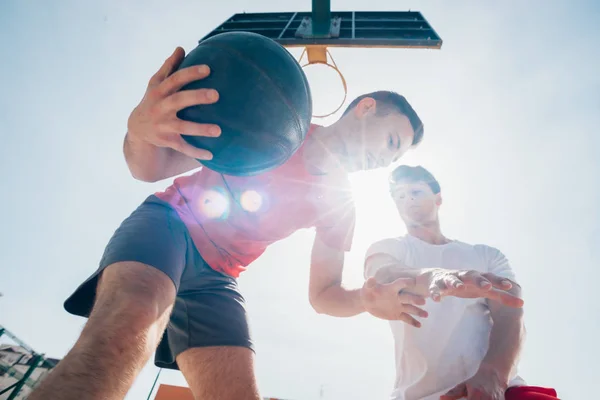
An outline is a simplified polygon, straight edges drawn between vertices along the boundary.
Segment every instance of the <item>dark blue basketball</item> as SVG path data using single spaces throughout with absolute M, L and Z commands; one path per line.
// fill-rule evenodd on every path
M 213 153 L 213 159 L 208 161 L 200 160 L 203 165 L 215 171 L 229 175 L 244 176 L 255 175 L 282 165 L 296 152 L 305 138 L 310 125 L 312 113 L 312 99 L 307 79 L 301 67 L 288 51 L 276 42 L 259 34 L 244 32 L 229 32 L 216 35 L 204 40 L 184 58 L 179 69 L 204 64 L 211 68 L 211 74 L 205 79 L 189 83 L 182 90 L 212 88 L 219 92 L 219 101 L 215 104 L 194 106 L 179 111 L 178 118 L 199 123 L 212 123 L 221 126 L 222 134 L 217 138 L 200 137 L 184 135 L 185 140 L 196 147 L 206 149 Z

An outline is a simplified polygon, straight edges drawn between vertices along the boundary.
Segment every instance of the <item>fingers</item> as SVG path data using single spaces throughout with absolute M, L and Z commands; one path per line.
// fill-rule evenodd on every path
M 459 274 L 459 278 L 466 284 L 470 284 L 474 285 L 479 288 L 486 290 L 492 289 L 492 283 L 481 274 L 476 271 L 461 271 Z
M 430 285 L 429 290 L 431 297 L 434 301 L 438 302 L 441 300 L 442 292 L 447 289 L 445 282 L 442 280 L 434 280 Z
M 482 274 L 487 280 L 491 282 L 492 286 L 505 290 L 509 290 L 511 289 L 513 285 L 511 281 L 505 278 L 496 275 L 492 273 L 485 273 L 483 274 Z
M 172 54 L 168 57 L 160 68 L 151 78 L 148 85 L 149 87 L 153 87 L 158 85 L 168 77 L 182 61 L 185 55 L 185 51 L 181 47 L 177 47 Z
M 418 321 L 413 317 L 406 313 L 401 313 L 398 317 L 397 319 L 417 328 L 421 328 L 421 323 Z
M 191 106 L 200 105 L 212 104 L 218 101 L 219 95 L 217 91 L 213 89 L 198 89 L 194 90 L 186 90 L 174 93 L 163 100 L 161 106 L 164 112 L 176 112 Z
M 444 276 L 444 280 L 443 281 L 445 285 L 446 288 L 459 289 L 463 288 L 464 287 L 464 283 L 456 276 L 451 274 L 448 274 Z
M 427 304 L 426 303 L 426 299 L 421 296 L 414 294 L 402 292 L 398 296 L 399 301 L 404 304 L 423 305 Z
M 201 124 L 193 122 L 177 119 L 170 124 L 169 123 L 168 133 L 173 133 L 194 136 L 214 137 L 218 137 L 221 133 L 221 129 L 218 125 L 210 124 Z
M 197 80 L 203 79 L 210 75 L 210 68 L 206 65 L 188 67 L 177 71 L 162 81 L 160 85 L 155 88 L 155 95 L 161 97 L 165 97 L 176 92 L 187 84 Z
M 485 294 L 485 297 L 491 300 L 497 301 L 504 305 L 508 307 L 515 308 L 522 308 L 524 304 L 523 299 L 518 296 L 505 291 L 496 289 L 492 289 Z
M 192 158 L 203 160 L 212 160 L 212 154 L 208 150 L 202 149 L 197 148 L 188 143 L 181 136 L 177 136 L 172 143 L 171 142 L 169 147 Z
M 401 307 L 404 313 L 417 316 L 420 317 L 425 318 L 429 317 L 427 311 L 413 305 L 404 303 L 405 304 L 401 304 Z

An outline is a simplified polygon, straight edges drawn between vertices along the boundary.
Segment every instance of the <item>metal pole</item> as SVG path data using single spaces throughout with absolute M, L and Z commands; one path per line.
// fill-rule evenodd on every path
M 35 355 L 29 368 L 21 380 L 16 386 L 11 393 L 7 399 L 8 400 L 14 400 L 17 396 L 19 392 L 22 388 L 25 385 L 26 381 L 33 372 L 38 366 L 41 361 L 43 361 L 43 355 Z
M 0 391 L 0 395 L 1 395 L 7 392 L 18 385 L 21 381 L 20 380 Z
M 312 34 L 315 36 L 328 36 L 330 31 L 331 17 L 330 0 L 312 0 Z
M 150 396 L 151 396 L 154 390 L 156 384 L 162 371 L 162 368 L 160 368 L 157 374 L 153 384 L 147 398 L 147 400 L 150 400 Z
M 0 326 L 0 336 L 5 335 L 9 337 L 12 340 L 18 345 L 22 347 L 27 351 L 32 354 L 35 353 L 33 349 L 13 334 L 7 329 L 1 325 Z

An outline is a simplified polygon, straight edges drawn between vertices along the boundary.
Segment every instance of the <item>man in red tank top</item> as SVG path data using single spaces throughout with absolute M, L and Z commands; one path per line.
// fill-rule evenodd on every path
M 340 120 L 328 127 L 312 126 L 305 142 L 289 161 L 274 170 L 252 177 L 227 176 L 205 168 L 177 179 L 166 190 L 148 197 L 119 227 L 107 245 L 98 270 L 65 301 L 65 308 L 71 313 L 89 318 L 78 342 L 53 372 L 32 395 L 31 399 L 122 398 L 149 357 L 156 349 L 155 364 L 162 368 L 181 369 L 197 399 L 260 399 L 254 375 L 252 347 L 243 299 L 235 279 L 272 244 L 303 228 L 316 228 L 311 262 L 309 296 L 315 311 L 335 316 L 351 316 L 364 312 L 360 290 L 348 290 L 341 286 L 344 253 L 350 250 L 355 222 L 355 212 L 347 173 L 388 166 L 423 138 L 423 124 L 405 98 L 393 92 L 381 91 L 359 96 L 349 106 Z M 184 56 L 183 49 L 177 49 L 150 81 L 144 98 L 131 114 L 124 144 L 124 153 L 132 175 L 139 180 L 154 182 L 200 168 L 199 159 L 211 158 L 209 153 L 185 143 L 180 134 L 218 136 L 220 127 L 182 121 L 177 118 L 176 111 L 192 105 L 218 102 L 218 93 L 212 90 L 178 91 L 186 83 L 206 77 L 210 72 L 207 66 L 189 68 L 173 73 Z

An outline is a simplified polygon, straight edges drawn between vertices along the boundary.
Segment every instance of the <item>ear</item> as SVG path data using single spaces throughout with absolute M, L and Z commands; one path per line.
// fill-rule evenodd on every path
M 359 101 L 359 102 L 354 109 L 354 114 L 357 118 L 361 119 L 368 115 L 373 115 L 376 111 L 376 100 L 370 97 L 366 97 Z
M 413 150 L 419 147 L 419 145 L 423 142 L 421 141 L 416 144 L 410 144 L 412 145 L 408 148 L 412 150 Z
M 442 205 L 443 201 L 441 194 L 442 193 L 438 193 L 437 195 L 436 193 L 436 204 L 439 208 Z

